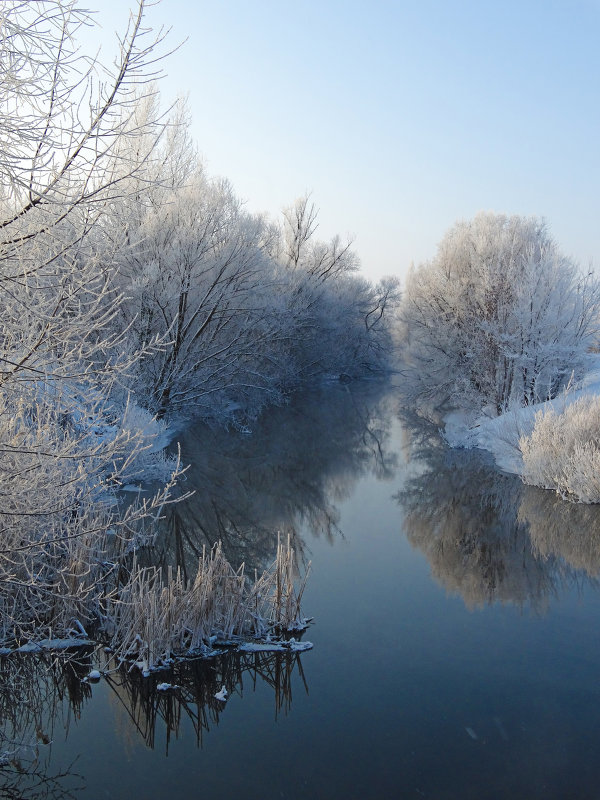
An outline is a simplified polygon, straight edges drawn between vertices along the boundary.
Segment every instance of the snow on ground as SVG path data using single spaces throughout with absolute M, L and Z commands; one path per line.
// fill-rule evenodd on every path
M 482 414 L 477 417 L 466 412 L 451 412 L 445 419 L 444 437 L 451 447 L 476 448 L 487 450 L 494 456 L 497 466 L 505 472 L 517 474 L 522 474 L 522 459 L 518 440 L 523 436 L 529 436 L 533 430 L 536 414 L 552 408 L 559 415 L 568 405 L 585 396 L 600 396 L 600 356 L 596 356 L 591 368 L 581 381 L 574 384 L 554 399 L 529 406 L 516 408 L 498 416 Z
M 306 641 L 297 641 L 293 638 L 288 641 L 266 642 L 246 642 L 240 645 L 239 650 L 241 652 L 253 653 L 262 652 L 275 652 L 288 651 L 299 652 L 312 649 L 313 643 Z
M 0 655 L 7 655 L 12 652 L 23 653 L 37 653 L 45 651 L 54 651 L 91 646 L 95 643 L 88 638 L 74 637 L 68 638 L 46 639 L 34 642 L 35 641 L 28 642 L 14 649 L 6 647 L 0 648 Z

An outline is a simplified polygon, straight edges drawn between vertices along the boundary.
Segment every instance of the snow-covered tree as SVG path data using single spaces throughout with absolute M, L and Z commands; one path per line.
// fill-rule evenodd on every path
M 570 378 L 583 370 L 589 348 L 596 340 L 599 322 L 600 286 L 593 274 L 582 274 L 574 263 L 562 254 L 549 235 L 543 222 L 538 219 L 482 213 L 470 221 L 457 223 L 443 238 L 435 258 L 410 272 L 401 309 L 403 354 L 406 363 L 407 389 L 414 399 L 442 406 L 488 408 L 499 414 L 513 404 L 524 405 L 555 396 Z
M 273 265 L 262 246 L 264 225 L 262 219 L 245 212 L 227 180 L 210 180 L 200 166 L 183 185 L 165 195 L 159 207 L 150 206 L 135 232 L 127 231 L 136 241 L 119 255 L 121 285 L 130 298 L 121 306 L 121 312 L 135 339 L 133 347 L 138 348 L 158 335 L 165 339 L 164 348 L 139 364 L 138 391 L 160 415 L 185 408 L 192 414 L 223 415 L 229 405 L 254 395 L 254 407 L 264 404 L 255 395 L 273 396 L 277 399 L 283 364 L 276 364 L 276 343 L 284 334 L 287 325 L 276 287 Z
M 384 368 L 391 346 L 388 321 L 389 311 L 397 301 L 397 283 L 390 279 L 376 288 L 354 273 L 358 261 L 349 244 L 342 247 L 337 236 L 328 244 L 315 240 L 316 212 L 305 197 L 285 212 L 282 227 L 246 212 L 227 181 L 209 178 L 197 162 L 181 182 L 159 179 L 141 209 L 138 203 L 130 215 L 119 216 L 112 228 L 123 243 L 114 256 L 119 265 L 119 287 L 129 299 L 120 306 L 122 324 L 129 329 L 133 350 L 160 335 L 165 341 L 163 349 L 139 363 L 135 392 L 160 415 L 178 413 L 216 418 L 226 422 L 256 416 L 265 405 L 277 402 L 301 383 L 323 374 L 359 374 Z M 162 158 L 168 167 L 174 152 Z
M 133 177 L 141 180 L 153 158 L 164 127 L 158 122 L 136 123 L 135 110 L 148 80 L 155 77 L 158 40 L 144 26 L 144 4 L 141 0 L 120 43 L 120 54 L 111 70 L 79 51 L 76 42 L 78 27 L 91 23 L 91 16 L 72 2 L 45 0 L 36 3 L 4 2 L 0 8 L 0 165 L 0 305 L 0 435 L 2 504 L 0 510 L 0 639 L 62 634 L 70 628 L 79 632 L 100 611 L 101 587 L 107 587 L 107 571 L 140 532 L 141 521 L 154 516 L 167 498 L 168 491 L 160 491 L 152 501 L 123 510 L 116 501 L 115 490 L 140 474 L 150 442 L 146 435 L 152 424 L 142 430 L 126 423 L 125 409 L 114 402 L 115 389 L 123 390 L 140 354 L 151 352 L 157 342 L 146 341 L 140 353 L 124 348 L 125 333 L 113 327 L 122 298 L 114 284 L 114 267 L 101 234 L 108 211 L 127 201 Z
M 289 286 L 286 293 L 287 315 L 293 322 L 296 333 L 293 339 L 291 354 L 298 376 L 304 379 L 324 374 L 337 375 L 343 374 L 358 377 L 370 372 L 386 369 L 389 365 L 391 349 L 390 322 L 399 299 L 399 285 L 397 280 L 389 278 L 374 286 L 358 274 L 359 261 L 350 241 L 344 242 L 336 235 L 327 243 L 315 237 L 318 226 L 318 211 L 308 195 L 304 195 L 283 211 L 283 222 L 277 247 L 272 249 L 273 256 L 285 269 Z

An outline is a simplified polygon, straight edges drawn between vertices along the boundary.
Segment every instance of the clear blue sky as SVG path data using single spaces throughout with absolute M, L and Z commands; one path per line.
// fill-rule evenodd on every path
M 172 27 L 171 42 L 188 41 L 164 63 L 168 75 L 161 88 L 166 101 L 179 92 L 188 94 L 195 138 L 210 173 L 227 176 L 250 209 L 273 213 L 309 190 L 320 211 L 320 236 L 352 234 L 366 276 L 404 275 L 410 264 L 431 258 L 443 233 L 455 222 L 482 210 L 542 216 L 565 253 L 600 270 L 600 0 L 371 0 L 166 0 L 147 10 L 149 24 Z M 107 38 L 125 19 L 126 0 L 90 0 Z

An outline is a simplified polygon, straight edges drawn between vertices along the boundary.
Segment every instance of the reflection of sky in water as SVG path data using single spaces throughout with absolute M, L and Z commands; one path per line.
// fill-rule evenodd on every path
M 306 637 L 316 645 L 287 676 L 281 664 L 268 674 L 281 677 L 271 683 L 250 669 L 232 680 L 233 693 L 221 711 L 203 695 L 219 685 L 228 667 L 210 664 L 200 683 L 186 685 L 186 703 L 195 697 L 207 716 L 200 748 L 192 718 L 184 711 L 166 752 L 168 704 L 125 682 L 116 692 L 103 680 L 71 719 L 67 738 L 57 721 L 48 770 L 62 768 L 79 754 L 76 769 L 89 787 L 76 797 L 105 798 L 362 798 L 596 798 L 599 780 L 600 640 L 596 633 L 600 604 L 594 581 L 600 564 L 597 543 L 600 539 L 597 509 L 566 504 L 551 494 L 523 487 L 518 480 L 497 474 L 474 453 L 450 453 L 386 416 L 391 408 L 353 388 L 350 402 L 345 389 L 333 388 L 335 403 L 285 407 L 244 440 L 202 432 L 210 446 L 190 477 L 198 491 L 192 512 L 204 518 L 207 537 L 218 525 L 229 534 L 231 551 L 258 563 L 271 557 L 269 527 L 292 528 L 314 566 L 303 609 L 317 619 Z M 146 720 L 158 709 L 152 750 L 134 723 L 134 710 Z M 335 517 L 335 526 L 322 528 L 323 509 Z M 201 485 L 198 475 L 212 475 L 213 483 Z M 280 693 L 284 684 L 292 690 L 288 698 Z M 392 453 L 399 453 L 396 473 Z

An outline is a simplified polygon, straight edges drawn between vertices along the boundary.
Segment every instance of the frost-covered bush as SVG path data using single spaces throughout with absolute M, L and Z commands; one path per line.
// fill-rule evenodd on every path
M 552 408 L 537 412 L 533 432 L 528 436 L 522 437 L 519 443 L 523 459 L 522 477 L 525 483 L 555 490 L 563 496 L 585 503 L 600 503 L 600 396 L 581 397 L 558 413 Z

